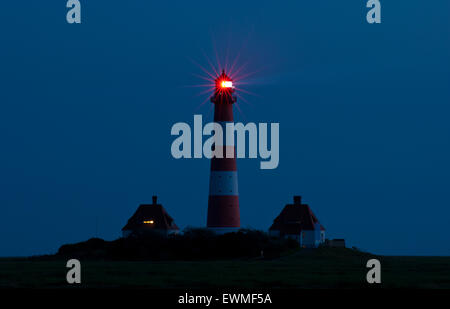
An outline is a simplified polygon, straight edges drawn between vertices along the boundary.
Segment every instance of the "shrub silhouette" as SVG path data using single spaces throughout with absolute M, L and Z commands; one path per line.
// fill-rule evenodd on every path
M 143 235 L 134 235 L 128 238 L 122 238 L 112 241 L 106 241 L 96 238 L 80 243 L 64 245 L 60 247 L 57 256 L 76 258 L 123 260 L 197 260 L 220 259 L 247 258 L 260 257 L 263 251 L 265 258 L 272 258 L 280 256 L 284 252 L 298 247 L 298 243 L 292 240 L 269 237 L 265 232 L 253 230 L 243 229 L 237 232 L 217 235 L 206 229 L 192 228 L 187 228 L 182 234 L 165 236 L 158 233 L 147 233 Z

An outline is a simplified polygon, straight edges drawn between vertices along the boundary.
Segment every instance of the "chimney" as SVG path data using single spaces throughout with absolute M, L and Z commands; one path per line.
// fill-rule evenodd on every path
M 156 205 L 157 203 L 157 196 L 155 195 L 153 196 L 152 197 L 153 205 Z
M 300 205 L 301 203 L 301 196 L 294 196 L 294 204 L 296 205 Z

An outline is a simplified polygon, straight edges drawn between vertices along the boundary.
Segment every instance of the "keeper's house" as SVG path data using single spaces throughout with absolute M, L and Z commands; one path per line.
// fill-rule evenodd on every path
M 156 232 L 165 235 L 173 234 L 179 232 L 179 228 L 175 223 L 173 218 L 168 214 L 161 204 L 157 204 L 157 197 L 153 195 L 153 203 L 140 205 L 140 206 L 122 229 L 123 237 L 138 236 L 148 233 Z
M 294 196 L 294 204 L 287 204 L 281 212 L 275 219 L 272 225 L 269 229 L 269 235 L 274 236 L 290 238 L 297 240 L 300 243 L 301 247 L 310 248 L 315 248 L 325 242 L 325 229 L 321 224 L 310 208 L 309 205 L 301 203 L 301 196 Z

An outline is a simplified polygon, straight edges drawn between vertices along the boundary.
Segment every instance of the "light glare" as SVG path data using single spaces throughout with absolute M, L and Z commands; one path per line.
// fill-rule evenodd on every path
M 233 85 L 232 81 L 222 81 L 221 83 L 221 87 L 224 88 L 232 88 L 233 86 Z

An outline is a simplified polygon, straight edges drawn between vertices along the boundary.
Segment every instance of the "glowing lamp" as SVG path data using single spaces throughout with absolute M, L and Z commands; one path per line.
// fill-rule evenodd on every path
M 221 87 L 224 88 L 232 88 L 233 86 L 233 85 L 232 81 L 223 80 L 221 83 Z
M 211 98 L 211 102 L 215 104 L 228 104 L 228 103 L 232 104 L 236 101 L 236 97 L 232 95 L 235 91 L 234 85 L 232 79 L 226 74 L 223 69 L 222 72 L 215 80 L 215 90 L 214 94 Z

